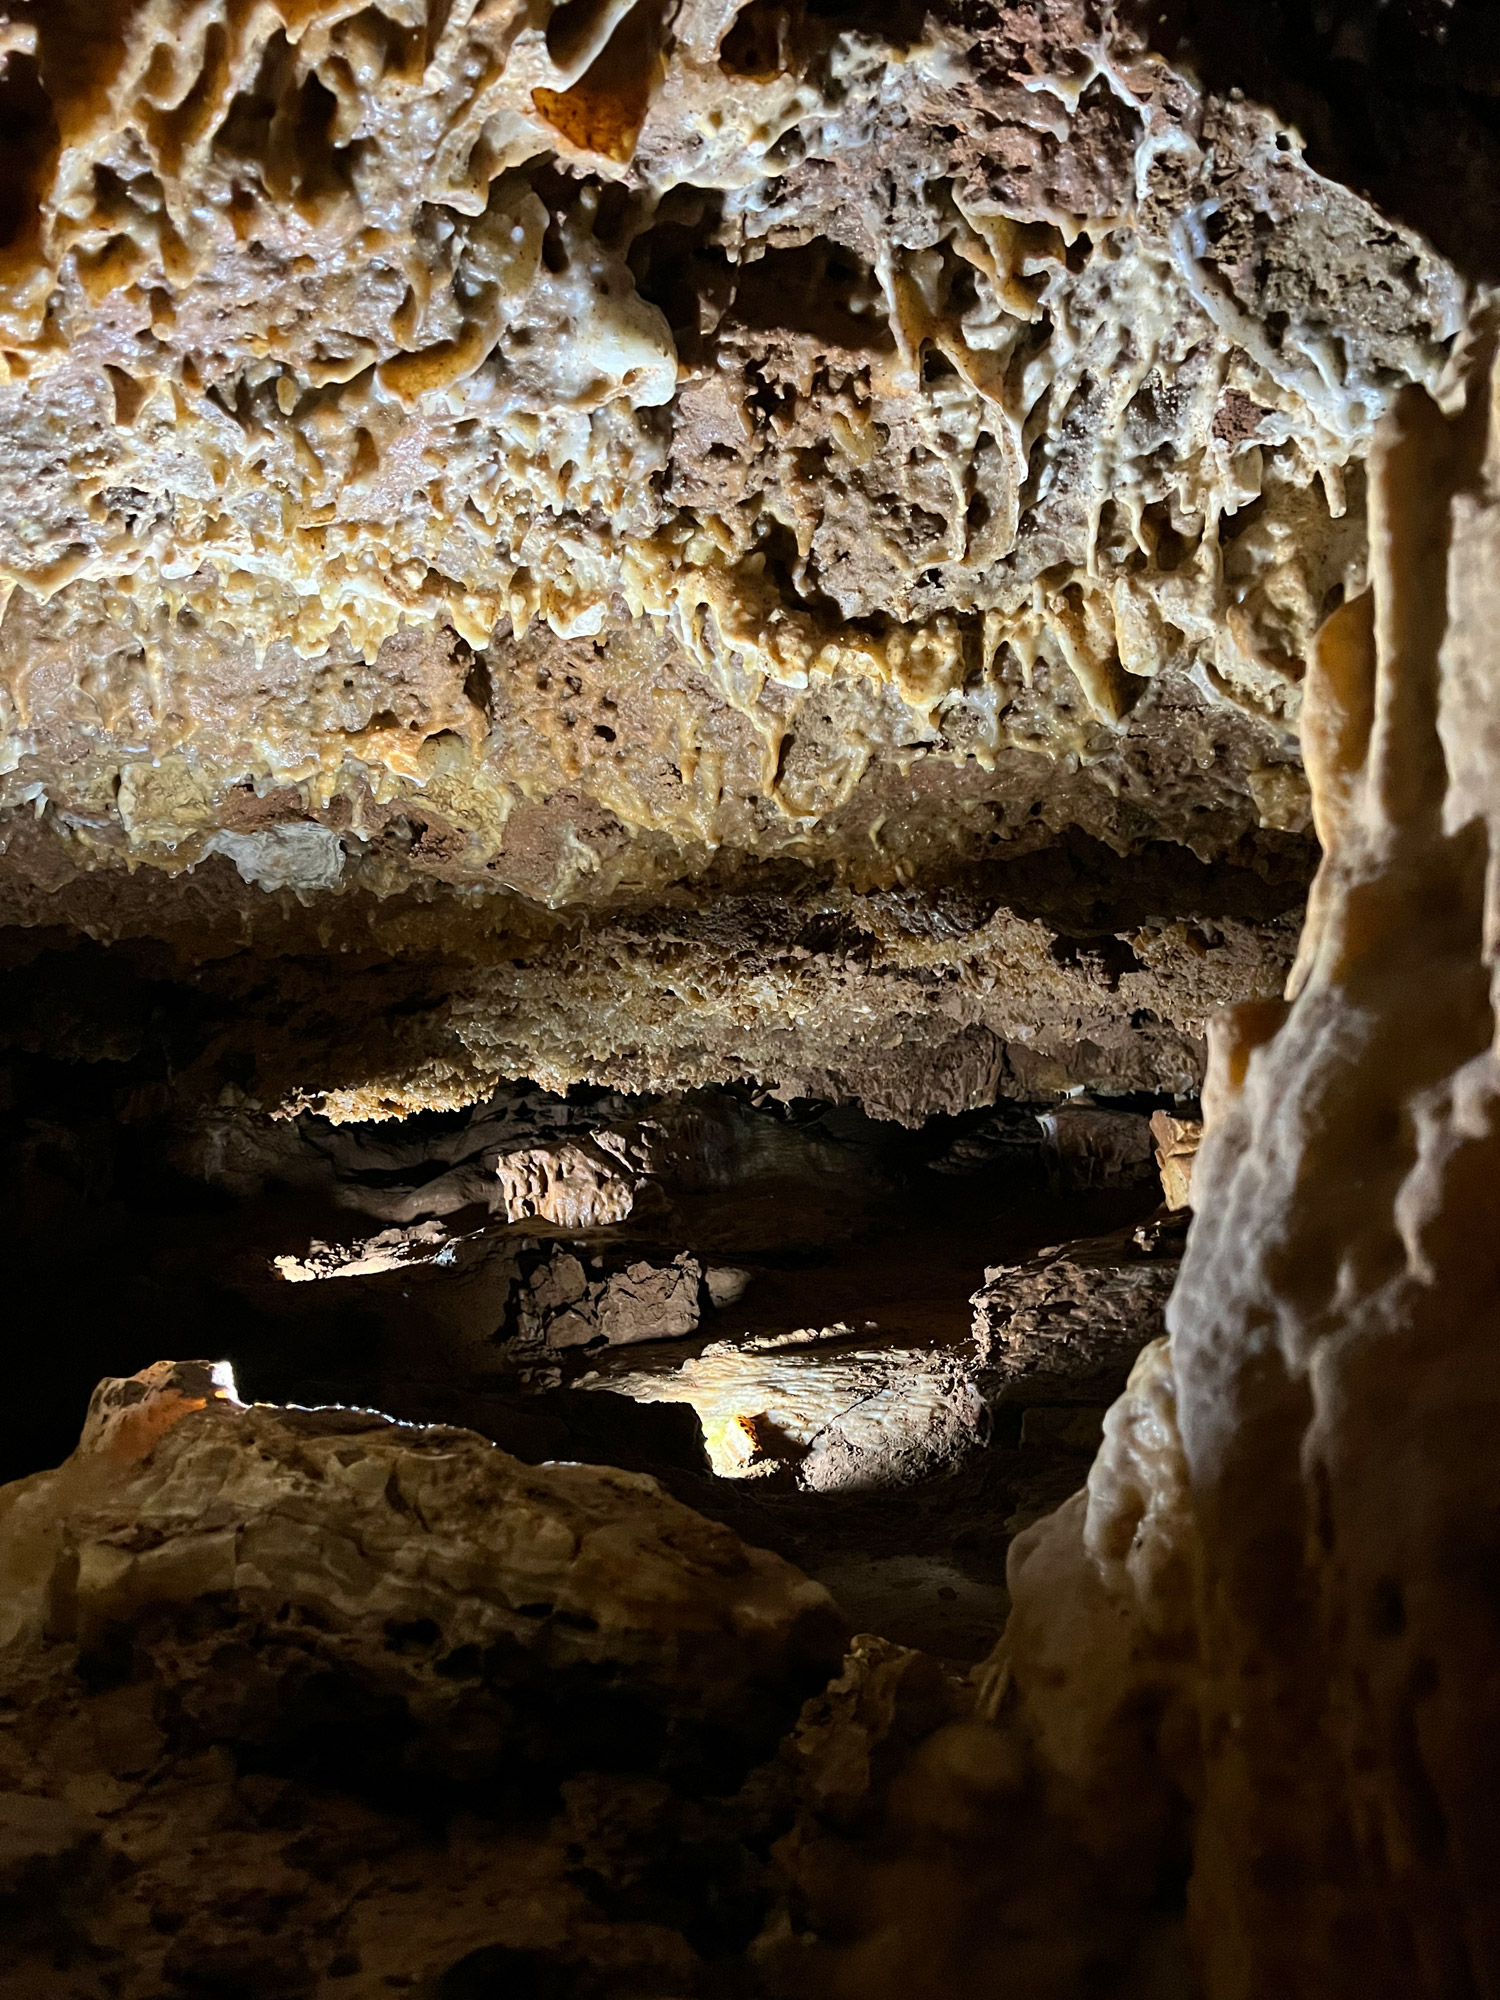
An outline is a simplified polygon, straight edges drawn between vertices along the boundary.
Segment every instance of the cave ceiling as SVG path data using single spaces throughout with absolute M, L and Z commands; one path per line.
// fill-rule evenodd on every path
M 1402 386 L 1437 384 L 1469 306 L 1469 280 L 1410 227 L 1308 165 L 1301 132 L 1091 0 L 852 17 L 791 4 L 474 3 L 66 4 L 9 7 L 0 34 L 9 171 L 0 311 L 0 950 L 15 973 L 83 939 L 244 1014 L 275 988 L 282 1024 L 239 1051 L 265 1104 L 359 1117 L 475 1099 L 506 1075 L 647 1089 L 753 1075 L 788 1094 L 858 1095 L 900 1118 L 1066 1088 L 1196 1088 L 1211 1006 L 1280 988 L 1315 851 L 1297 737 L 1303 663 L 1320 620 L 1365 583 L 1364 454 Z

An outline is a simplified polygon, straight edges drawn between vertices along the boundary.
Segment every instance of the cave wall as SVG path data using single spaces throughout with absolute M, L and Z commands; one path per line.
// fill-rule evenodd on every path
M 0 1023 L 22 1135 L 5 1160 L 47 1260 L 107 1243 L 159 1355 L 276 1319 L 283 1402 L 247 1400 L 216 1358 L 107 1368 L 72 1455 L 0 1490 L 0 1916 L 16 1994 L 303 1996 L 402 1985 L 443 2000 L 511 1988 L 579 2000 L 1016 1992 L 1029 2000 L 1485 1995 L 1495 1989 L 1493 1123 L 1495 394 L 1489 29 L 1478 7 L 1171 6 L 1153 20 L 1076 0 L 934 9 L 686 5 L 20 0 L 0 20 Z M 1061 1180 L 1068 1115 L 1186 1131 L 1200 1085 L 1207 1128 L 1180 1277 L 1181 1222 L 1077 1202 L 1068 1244 L 1019 1237 L 979 1260 L 956 1334 L 785 1310 L 812 1266 L 782 1271 L 773 1325 L 721 1334 L 742 1251 L 849 1237 L 873 1284 L 927 1174 L 996 1161 L 1023 1115 Z M 888 1557 L 960 1610 L 900 1639 L 868 1569 Z M 873 1632 L 766 1540 L 841 1573 Z M 37 1340 L 16 1381 L 66 1372 Z M 293 1393 L 332 1357 L 322 1408 Z

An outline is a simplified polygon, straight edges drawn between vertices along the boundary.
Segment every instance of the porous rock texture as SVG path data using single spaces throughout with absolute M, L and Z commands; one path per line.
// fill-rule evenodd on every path
M 445 1996 L 510 1991 L 628 1994 L 725 1992 L 683 1928 L 712 1956 L 742 1943 L 766 1897 L 740 1823 L 711 1803 L 763 1758 L 839 1659 L 840 1618 L 822 1587 L 670 1500 L 651 1479 L 590 1466 L 523 1467 L 471 1432 L 396 1425 L 372 1412 L 242 1406 L 223 1366 L 165 1363 L 97 1390 L 77 1452 L 60 1468 L 3 1489 L 0 1535 L 5 1592 L 0 1638 L 0 1985 L 8 1996 L 295 1995 L 408 1988 Z M 697 1877 L 674 1893 L 668 1878 L 680 1851 Z
M 541 1993 L 557 2000 L 1086 2000 L 1471 2000 L 1500 1991 L 1495 1252 L 1500 366 L 1493 306 L 1414 230 L 1309 166 L 1299 133 L 1228 86 L 1216 8 L 977 0 L 854 16 L 775 0 L 447 0 L 15 0 L 0 11 L 0 1029 L 31 1063 L 136 1062 L 116 1121 L 160 1125 L 194 1199 L 297 1204 L 298 1247 L 260 1275 L 311 1327 L 321 1287 L 472 1350 L 460 1396 L 690 1406 L 710 1463 L 677 1467 L 701 1514 L 641 1473 L 514 1458 L 475 1431 L 348 1408 L 241 1403 L 225 1365 L 166 1362 L 101 1384 L 71 1458 L 0 1490 L 0 1992 L 97 2000 Z M 891 1121 L 991 1107 L 931 1162 L 948 1173 L 1012 1146 L 1001 1097 L 1040 1102 L 1056 1193 L 1148 1172 L 1154 1130 L 1174 1209 L 1108 1235 L 992 1264 L 951 1346 L 848 1320 L 726 1339 L 700 1325 L 740 1277 L 627 1232 L 679 1221 L 719 1160 L 812 1161 L 745 1108 L 852 1097 Z M 905 1528 L 1048 1439 L 1067 1455 L 1103 1431 L 1085 1485 L 1059 1508 L 982 1515 L 1008 1554 L 1006 1628 L 976 1670 L 848 1627 L 827 1589 L 709 1515 L 867 1524 L 871 1486 Z M 1313 135 L 1326 164 L 1417 8 L 1344 0 L 1260 69 L 1285 106 L 1325 31 L 1372 76 Z M 1488 74 L 1473 5 L 1442 11 L 1471 80 L 1446 154 L 1483 195 L 1495 158 L 1469 100 Z M 1435 56 L 1380 144 L 1399 158 L 1452 72 Z M 359 1120 L 475 1108 L 371 1139 Z M 742 1100 L 671 1094 L 753 1077 Z
M 1010 1980 L 1028 1995 L 1190 1993 L 1179 1919 L 1152 1906 L 1157 1856 L 1140 1832 L 1159 1780 L 1130 1797 L 1135 1852 L 1091 1823 L 1088 1759 L 1104 1729 L 1084 1715 L 1069 1795 L 1030 1716 L 996 1703 L 994 1667 L 976 1677 L 888 1639 L 861 1637 L 837 1669 L 841 1623 L 826 1591 L 668 1499 L 651 1480 L 590 1467 L 523 1468 L 471 1432 L 394 1424 L 370 1411 L 243 1406 L 222 1364 L 168 1363 L 99 1386 L 73 1457 L 0 1493 L 5 1618 L 0 1643 L 0 1990 L 21 2000 L 159 2000 L 208 1992 L 252 2000 L 409 1990 L 440 2000 L 541 1992 L 585 2000 L 938 1993 Z M 1115 1518 L 1176 1435 L 1160 1411 L 1161 1342 L 1148 1349 L 1090 1481 L 1091 1504 Z M 1054 1644 L 1065 1707 L 1070 1626 Z M 1130 1575 L 1160 1581 L 1138 1554 Z
M 1012 1544 L 1008 1631 L 981 1678 L 977 1713 L 1024 1732 L 1046 1780 L 1046 1818 L 1141 1883 L 1141 1910 L 1183 1883 L 1198 1979 L 1209 1997 L 1484 1994 L 1500 1977 L 1493 1880 L 1500 1846 L 1493 1724 L 1499 1646 L 1491 1563 L 1497 1492 L 1488 1431 L 1498 1399 L 1493 1211 L 1497 1085 L 1494 1018 L 1495 582 L 1500 545 L 1500 377 L 1493 324 L 1479 333 L 1466 392 L 1403 398 L 1372 466 L 1373 589 L 1326 626 L 1309 681 L 1304 739 L 1325 855 L 1289 1000 L 1231 1012 L 1215 1034 L 1192 1235 L 1168 1316 L 1171 1339 L 1146 1349 L 1113 1411 L 1085 1491 Z M 843 1859 L 864 1939 L 840 1951 L 825 1990 L 863 1991 L 866 1965 L 914 1965 L 931 1915 L 922 1892 L 928 1825 L 898 1833 L 899 1868 L 868 1831 L 860 1860 Z M 979 1903 L 963 1896 L 953 1928 L 978 1921 Z M 973 1800 L 976 1782 L 955 1774 L 949 1796 Z
M 1067 1086 L 1193 1089 L 1208 1010 L 1279 986 L 1309 855 L 1296 732 L 1302 664 L 1319 617 L 1364 579 L 1362 455 L 1399 387 L 1435 382 L 1464 315 L 1465 285 L 1421 239 L 1310 169 L 1275 118 L 1158 57 L 1128 11 L 1072 0 L 854 19 L 786 4 L 486 4 L 13 1 L 0 26 L 9 187 L 0 288 L 0 826 L 0 918 L 38 934 L 10 964 L 78 935 L 136 942 L 138 963 L 252 1013 L 273 981 L 282 1017 L 251 1038 L 259 1096 L 352 1117 L 473 1099 L 506 1075 L 660 1088 L 752 1073 L 795 1094 L 858 1095 L 903 1118 Z
M 976 1356 L 992 1403 L 1028 1404 L 1113 1402 L 1142 1347 L 1164 1331 L 1164 1312 L 1178 1273 L 1183 1232 L 1164 1214 L 1135 1229 L 1044 1250 L 1024 1264 L 991 1266 L 973 1300 Z
M 1466 404 L 1445 418 L 1425 396 L 1406 397 L 1379 454 L 1372 525 L 1375 592 L 1331 621 L 1319 646 L 1304 737 L 1325 853 L 1284 1018 L 1260 1008 L 1228 1017 L 1215 1052 L 1197 1226 L 1169 1314 L 1197 1541 L 1204 1777 L 1194 1903 L 1211 1991 L 1230 1995 L 1282 1990 L 1346 1994 L 1486 1992 L 1500 1982 L 1500 1935 L 1491 1885 L 1500 1846 L 1492 1720 L 1500 1641 L 1488 1559 L 1497 1500 L 1494 1460 L 1477 1436 L 1500 1401 L 1492 1215 L 1500 1086 L 1495 1053 L 1496 564 L 1500 549 L 1500 438 L 1493 324 L 1481 332 Z M 1241 1509 L 1254 1485 L 1255 1528 Z

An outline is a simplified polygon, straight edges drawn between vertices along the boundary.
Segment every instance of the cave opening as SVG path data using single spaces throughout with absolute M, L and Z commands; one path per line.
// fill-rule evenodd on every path
M 17 1355 L 0 1474 L 21 1479 L 67 1456 L 94 1381 L 158 1361 L 167 1328 L 208 1328 L 244 1399 L 273 1405 L 369 1407 L 405 1423 L 474 1429 L 526 1463 L 566 1459 L 648 1472 L 686 1503 L 822 1580 L 874 1630 L 951 1659 L 978 1659 L 1003 1621 L 1008 1540 L 1071 1493 L 1097 1445 L 1100 1421 L 1161 1313 L 1180 1254 L 1196 1101 L 1138 1093 L 1097 1102 L 1081 1090 L 1043 1104 L 1014 1099 L 909 1125 L 871 1118 L 859 1104 L 776 1097 L 749 1085 L 641 1095 L 577 1085 L 563 1094 L 511 1083 L 477 1104 L 369 1125 L 337 1126 L 314 1112 L 276 1120 L 230 1081 L 210 1104 L 173 1102 L 171 1069 L 210 1030 L 182 994 L 108 975 L 94 957 L 34 966 L 32 1004 L 13 1002 L 0 1123 L 15 1284 L 61 1334 Z M 1177 1181 L 1150 1126 L 1177 1131 Z M 1029 1308 L 1037 1323 L 1027 1352 L 1013 1329 Z

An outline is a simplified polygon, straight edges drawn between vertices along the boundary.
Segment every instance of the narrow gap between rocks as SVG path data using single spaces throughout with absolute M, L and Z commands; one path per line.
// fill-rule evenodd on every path
M 109 1059 L 88 1063 L 16 1054 L 5 1073 L 4 1156 L 16 1275 L 54 1332 L 16 1356 L 0 1445 L 0 1477 L 19 1478 L 67 1455 L 92 1384 L 208 1339 L 251 1401 L 375 1408 L 402 1421 L 475 1429 L 525 1462 L 597 1462 L 655 1475 L 673 1495 L 826 1584 L 858 1627 L 954 1660 L 980 1659 L 1005 1619 L 1005 1554 L 1012 1535 L 1078 1489 L 1099 1441 L 1101 1419 L 1142 1344 L 1158 1330 L 1182 1231 L 1165 1209 L 1148 1113 L 1169 1101 L 999 1105 L 908 1130 L 823 1101 L 778 1102 L 747 1088 L 644 1098 L 578 1088 L 564 1098 L 517 1084 L 470 1110 L 357 1127 L 263 1117 L 227 1088 L 218 1107 L 183 1117 Z

